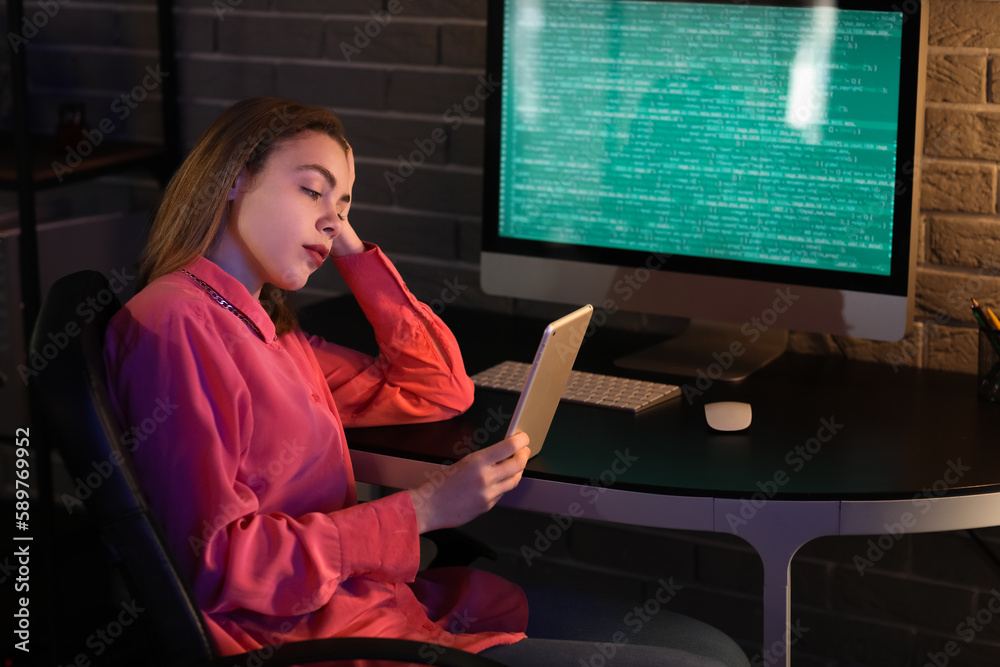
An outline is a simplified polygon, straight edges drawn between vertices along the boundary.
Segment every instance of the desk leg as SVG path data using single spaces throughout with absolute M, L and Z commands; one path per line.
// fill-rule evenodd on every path
M 732 533 L 747 541 L 761 556 L 764 572 L 763 609 L 763 652 L 753 664 L 791 666 L 791 648 L 808 629 L 791 619 L 790 565 L 795 552 L 805 543 L 817 537 L 840 534 L 840 505 L 839 501 L 823 502 L 808 502 L 736 499 L 715 499 L 715 531 Z
M 786 579 L 786 585 L 769 585 L 765 583 L 763 591 L 763 628 L 764 648 L 761 654 L 763 661 L 755 664 L 762 664 L 769 667 L 783 665 L 790 667 L 791 663 L 791 648 L 798 639 L 792 631 L 791 622 L 791 591 Z

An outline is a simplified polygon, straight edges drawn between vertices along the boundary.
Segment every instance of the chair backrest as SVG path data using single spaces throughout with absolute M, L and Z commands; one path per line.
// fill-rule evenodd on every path
M 86 479 L 92 491 L 83 503 L 140 604 L 148 611 L 143 616 L 157 646 L 150 648 L 148 655 L 170 665 L 199 664 L 214 657 L 214 645 L 198 609 L 182 578 L 162 533 L 145 500 L 132 467 L 124 431 L 115 414 L 108 391 L 103 357 L 104 339 L 108 322 L 121 305 L 105 276 L 95 271 L 82 271 L 65 276 L 52 285 L 42 305 L 31 340 L 29 354 L 39 372 L 29 382 L 34 400 L 45 420 L 36 427 L 45 442 L 58 448 L 72 478 Z

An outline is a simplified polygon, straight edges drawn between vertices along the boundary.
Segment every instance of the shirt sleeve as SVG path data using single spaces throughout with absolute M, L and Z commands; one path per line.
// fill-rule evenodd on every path
M 450 418 L 465 411 L 472 404 L 474 387 L 465 370 L 459 347 L 452 333 L 427 305 L 420 302 L 410 293 L 396 270 L 377 246 L 366 244 L 365 252 L 333 259 L 372 326 L 380 350 L 376 358 L 335 345 L 315 336 L 308 338 L 324 373 L 345 426 L 365 426 L 433 421 Z
M 412 582 L 419 565 L 419 544 L 412 500 L 408 493 L 398 493 L 372 502 L 328 512 L 312 512 L 299 516 L 262 512 L 260 499 L 242 478 L 241 467 L 254 427 L 247 382 L 226 346 L 227 334 L 214 330 L 209 313 L 192 311 L 184 316 L 159 316 L 154 326 L 138 322 L 123 310 L 109 328 L 105 350 L 110 390 L 122 424 L 135 438 L 132 454 L 140 481 L 203 611 L 211 613 L 241 608 L 272 615 L 303 614 L 323 606 L 341 583 L 358 575 L 385 582 Z

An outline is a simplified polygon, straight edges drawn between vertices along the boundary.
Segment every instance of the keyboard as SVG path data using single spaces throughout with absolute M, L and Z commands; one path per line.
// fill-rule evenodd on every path
M 572 370 L 561 400 L 571 403 L 622 410 L 636 413 L 681 395 L 680 386 Z M 470 377 L 477 387 L 517 393 L 521 393 L 531 365 L 524 362 L 506 361 Z

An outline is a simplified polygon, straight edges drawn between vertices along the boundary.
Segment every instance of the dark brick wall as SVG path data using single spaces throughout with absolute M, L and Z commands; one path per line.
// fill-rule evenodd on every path
M 825 537 L 807 543 L 792 562 L 792 622 L 804 632 L 792 647 L 793 666 L 869 665 L 873 667 L 920 667 L 937 662 L 953 666 L 991 666 L 1000 664 L 1000 617 L 986 606 L 994 594 L 1000 596 L 1000 568 L 966 532 L 883 538 L 882 556 L 873 555 L 870 539 L 878 547 L 880 536 Z M 672 579 L 683 586 L 668 608 L 710 622 L 734 637 L 752 657 L 761 653 L 763 571 L 759 557 L 743 540 L 726 535 L 629 527 L 577 519 L 564 529 L 550 516 L 498 508 L 469 524 L 468 531 L 497 547 L 501 554 L 497 562 L 480 562 L 482 566 L 520 581 L 556 582 L 629 597 L 639 603 L 648 598 L 660 579 Z M 976 531 L 992 552 L 1000 552 L 1000 534 L 995 530 Z M 859 567 L 859 558 L 878 562 Z M 944 653 L 950 641 L 954 655 Z
M 462 295 L 472 302 L 496 308 L 509 308 L 507 301 L 482 297 L 477 287 L 484 97 L 491 89 L 482 77 L 485 40 L 485 2 L 479 1 L 354 0 L 349 2 L 237 0 L 182 0 L 175 7 L 178 46 L 176 76 L 180 86 L 183 147 L 187 151 L 211 120 L 231 103 L 249 96 L 276 95 L 331 108 L 342 116 L 357 154 L 358 175 L 352 221 L 364 237 L 378 242 L 393 257 L 413 290 L 421 297 L 434 298 L 448 280 L 470 286 Z M 13 32 L 26 35 L 31 88 L 32 132 L 50 135 L 56 124 L 59 103 L 83 102 L 89 126 L 114 121 L 106 140 L 159 140 L 161 119 L 158 88 L 141 92 L 143 99 L 122 119 L 120 98 L 141 86 L 148 67 L 157 68 L 156 11 L 150 2 L 77 2 L 53 5 L 58 11 L 28 2 L 25 12 L 31 27 Z M 120 207 L 123 195 L 95 194 L 122 190 L 131 204 L 143 208 L 155 202 L 156 188 L 149 178 L 139 173 L 100 181 L 85 190 L 93 196 L 69 191 L 42 194 L 39 207 L 43 220 L 85 214 L 101 208 L 100 198 L 112 199 Z M 342 288 L 333 270 L 316 275 L 309 288 L 323 295 Z M 6 108 L 0 103 L 0 122 L 9 123 L 9 97 Z M 0 205 L 11 210 L 17 204 L 8 197 Z

